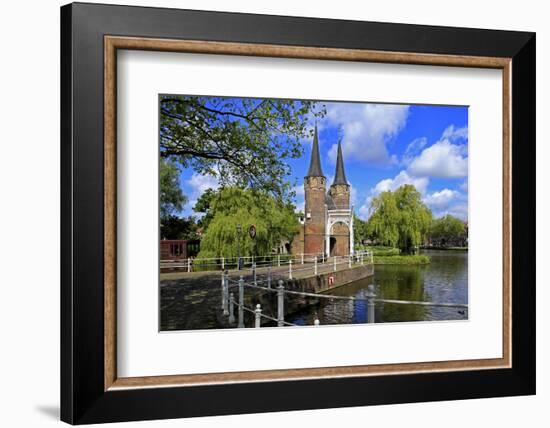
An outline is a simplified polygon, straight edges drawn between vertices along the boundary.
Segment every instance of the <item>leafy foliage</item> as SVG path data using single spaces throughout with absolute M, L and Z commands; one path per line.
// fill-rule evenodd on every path
M 213 217 L 213 212 L 214 211 L 210 210 L 212 200 L 218 193 L 214 190 L 210 188 L 206 189 L 198 199 L 193 208 L 195 212 L 203 214 L 202 218 L 198 220 L 198 224 L 203 228 L 203 232 L 206 232 L 209 224 Z
M 371 204 L 371 216 L 367 224 L 368 232 L 384 245 L 395 246 L 406 252 L 410 252 L 416 247 L 422 244 L 432 222 L 432 214 L 428 207 L 422 202 L 420 194 L 413 185 L 406 184 L 402 186 L 393 192 L 389 191 L 381 193 L 378 197 L 374 198 Z
M 161 221 L 180 212 L 187 200 L 180 187 L 179 174 L 180 172 L 178 166 L 171 160 L 161 158 L 160 163 L 160 213 Z
M 307 118 L 325 116 L 325 108 L 316 102 L 269 99 L 262 99 L 189 96 L 162 96 L 160 100 L 160 135 L 161 157 L 175 157 L 184 168 L 191 168 L 198 173 L 216 177 L 222 186 L 248 187 L 271 193 L 279 198 L 291 195 L 291 186 L 285 179 L 290 173 L 290 169 L 285 159 L 301 157 L 303 151 L 301 140 L 311 135 L 307 125 Z
M 199 227 L 196 222 L 194 217 L 192 216 L 185 218 L 169 215 L 161 220 L 161 239 L 185 239 L 189 240 L 194 239 L 199 239 Z
M 398 223 L 400 220 L 400 215 L 394 193 L 388 191 L 382 193 L 371 201 L 371 215 L 367 223 L 367 233 L 381 243 L 388 246 L 395 247 L 399 240 L 399 234 Z
M 210 199 L 207 214 L 211 219 L 201 241 L 201 250 L 198 257 L 236 257 L 240 252 L 240 256 L 270 254 L 275 247 L 283 240 L 292 240 L 298 230 L 299 224 L 292 205 L 275 198 L 267 193 L 249 189 L 242 189 L 234 186 L 219 189 Z M 248 236 L 248 229 L 250 225 L 254 225 L 257 231 L 255 242 Z M 241 225 L 241 234 L 237 233 L 237 225 Z
M 430 229 L 430 234 L 432 238 L 439 239 L 447 239 L 460 238 L 465 235 L 465 224 L 459 219 L 455 217 L 450 215 L 446 215 L 446 216 L 436 219 L 433 222 Z
M 368 239 L 367 222 L 362 220 L 354 214 L 353 222 L 354 238 L 355 248 L 360 249 L 363 245 L 363 240 Z

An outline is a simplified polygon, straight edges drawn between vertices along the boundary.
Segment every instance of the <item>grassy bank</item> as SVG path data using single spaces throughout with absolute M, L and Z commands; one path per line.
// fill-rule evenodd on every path
M 386 264 L 413 265 L 422 265 L 430 263 L 430 257 L 423 255 L 403 255 L 398 248 L 383 246 L 365 246 L 361 249 L 372 252 L 374 257 L 374 263 L 379 265 Z
M 423 255 L 404 255 L 382 256 L 375 256 L 373 257 L 375 265 L 385 265 L 389 264 L 408 265 L 416 265 L 420 264 L 422 265 L 430 263 L 430 257 Z
M 365 246 L 361 249 L 366 250 L 372 252 L 374 256 L 396 256 L 400 254 L 400 252 L 399 248 L 390 247 L 384 246 Z

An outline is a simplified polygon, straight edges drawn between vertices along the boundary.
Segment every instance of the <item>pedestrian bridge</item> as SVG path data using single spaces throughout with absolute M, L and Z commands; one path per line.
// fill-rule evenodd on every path
M 199 258 L 190 258 L 175 260 L 161 260 L 160 265 L 161 273 L 172 272 L 207 272 L 233 270 L 265 271 L 270 270 L 274 273 L 287 272 L 289 279 L 320 274 L 333 270 L 340 270 L 358 264 L 373 264 L 372 252 L 362 251 L 351 255 L 326 257 L 324 253 L 312 254 L 283 254 L 262 256 Z

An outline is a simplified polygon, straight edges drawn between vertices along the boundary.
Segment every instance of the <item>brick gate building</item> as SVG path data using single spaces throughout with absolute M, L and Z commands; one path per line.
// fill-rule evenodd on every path
M 305 202 L 305 211 L 299 233 L 293 241 L 293 253 L 318 254 L 323 253 L 330 256 L 339 256 L 353 254 L 354 243 L 353 238 L 353 209 L 350 205 L 350 187 L 346 178 L 341 144 L 339 140 L 335 176 L 327 192 L 326 178 L 323 173 L 320 159 L 317 127 L 315 127 L 311 158 L 308 172 L 304 180 Z

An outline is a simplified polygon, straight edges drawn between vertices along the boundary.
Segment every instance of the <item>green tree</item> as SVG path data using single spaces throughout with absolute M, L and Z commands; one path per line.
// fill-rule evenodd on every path
M 201 213 L 204 215 L 198 221 L 198 225 L 202 227 L 205 233 L 209 224 L 213 217 L 213 213 L 210 209 L 212 201 L 219 193 L 214 190 L 210 188 L 205 191 L 202 194 L 197 200 L 193 208 L 194 212 Z
M 424 240 L 429 231 L 432 221 L 432 214 L 430 209 L 422 202 L 421 195 L 413 185 L 403 185 L 394 192 L 398 209 L 401 214 L 399 224 L 399 238 L 398 247 L 407 252 L 411 252 L 411 249 L 416 248 L 424 243 Z
M 160 100 L 160 140 L 161 156 L 176 158 L 184 168 L 191 168 L 199 174 L 215 176 L 222 186 L 250 187 L 287 198 L 291 195 L 291 187 L 285 178 L 291 173 L 286 159 L 299 157 L 303 154 L 302 140 L 311 135 L 308 125 L 308 118 L 325 116 L 325 107 L 317 102 L 267 99 L 185 96 L 162 96 Z
M 170 215 L 161 220 L 161 239 L 184 239 L 188 240 L 199 239 L 198 231 L 199 227 L 194 217 L 190 216 L 186 218 Z
M 369 233 L 385 245 L 397 246 L 404 252 L 410 252 L 423 243 L 425 237 L 429 231 L 432 220 L 432 214 L 428 207 L 422 202 L 421 195 L 414 186 L 406 184 L 402 186 L 393 192 L 389 191 L 381 193 L 378 197 L 374 198 L 371 204 L 371 214 L 367 226 Z
M 367 233 L 374 238 L 380 243 L 387 246 L 396 247 L 399 240 L 399 234 L 398 223 L 400 219 L 400 215 L 396 201 L 395 196 L 392 192 L 388 191 L 380 194 L 372 200 L 370 208 L 371 214 L 367 223 Z
M 354 214 L 353 224 L 354 236 L 354 242 L 356 247 L 361 247 L 363 240 L 367 240 L 369 236 L 368 233 L 367 222 L 362 220 Z
M 170 160 L 161 158 L 160 163 L 160 212 L 161 222 L 168 217 L 179 213 L 182 209 L 187 200 L 181 189 L 179 177 L 180 172 L 177 164 Z
M 443 239 L 447 240 L 452 239 L 458 239 L 462 238 L 465 234 L 465 224 L 459 219 L 451 215 L 447 215 L 437 219 L 435 219 L 432 223 L 430 230 L 430 234 L 432 238 L 437 239 Z
M 212 217 L 201 241 L 201 249 L 199 257 L 218 257 L 222 256 L 231 257 L 237 256 L 239 247 L 241 256 L 252 255 L 255 251 L 257 255 L 267 255 L 284 240 L 291 240 L 298 231 L 299 224 L 294 212 L 294 207 L 281 201 L 266 193 L 248 189 L 243 189 L 236 187 L 227 187 L 219 189 L 215 196 L 211 198 L 208 213 Z M 254 225 L 257 231 L 255 244 L 248 234 L 249 225 Z M 237 224 L 241 224 L 242 230 L 240 237 L 237 233 Z

